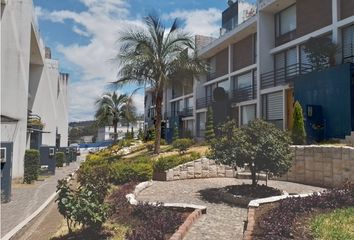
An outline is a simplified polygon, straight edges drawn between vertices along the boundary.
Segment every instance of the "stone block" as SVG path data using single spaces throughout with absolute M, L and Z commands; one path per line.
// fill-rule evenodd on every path
M 225 177 L 229 178 L 233 178 L 234 176 L 234 170 L 226 170 L 225 173 Z
M 168 181 L 172 181 L 173 180 L 174 172 L 172 171 L 167 171 L 166 174 L 166 180 Z
M 186 171 L 181 171 L 180 174 L 179 178 L 182 179 L 187 179 L 188 172 Z
M 211 175 L 209 175 L 209 170 L 202 170 L 202 178 L 207 178 Z
M 217 169 L 218 175 L 220 174 L 224 174 L 225 176 L 225 166 L 223 165 L 217 165 Z

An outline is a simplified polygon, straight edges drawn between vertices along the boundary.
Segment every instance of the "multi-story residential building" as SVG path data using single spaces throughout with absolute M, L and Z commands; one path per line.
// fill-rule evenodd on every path
M 246 13 L 241 6 L 245 1 L 238 1 L 229 4 L 228 8 L 222 13 L 222 26 L 221 35 L 199 50 L 199 57 L 209 63 L 210 70 L 206 76 L 201 76 L 193 81 L 193 91 L 189 95 L 181 94 L 166 100 L 171 103 L 171 109 L 177 109 L 181 111 L 188 104 L 193 106 L 193 111 L 182 117 L 183 122 L 193 120 L 190 129 L 195 137 L 202 137 L 205 127 L 207 107 L 211 106 L 214 110 L 214 118 L 220 117 L 233 119 L 240 126 L 256 118 L 262 118 L 285 130 L 291 129 L 294 102 L 298 100 L 303 107 L 308 135 L 314 139 L 325 138 L 343 138 L 354 130 L 354 91 L 353 72 L 354 52 L 354 1 L 350 0 L 258 0 L 256 8 L 248 7 Z M 312 38 L 320 39 L 327 38 L 339 48 L 333 58 L 324 63 L 321 70 L 316 69 L 308 53 L 305 49 L 305 44 Z M 223 88 L 228 100 L 220 107 L 215 107 L 215 91 L 217 89 Z M 190 126 L 188 122 L 182 126 Z M 240 18 L 240 13 L 246 17 Z
M 22 177 L 24 170 L 24 158 L 25 150 L 31 148 L 38 148 L 42 145 L 65 147 L 68 143 L 68 108 L 67 91 L 69 78 L 68 74 L 59 72 L 59 61 L 51 58 L 50 48 L 45 48 L 40 36 L 32 0 L 15 0 L 7 1 L 1 0 L 1 7 L 1 127 L 1 143 L 8 142 L 12 147 L 12 178 Z M 2 162 L 2 166 L 8 164 L 9 158 L 6 163 Z
M 133 128 L 134 134 L 136 136 L 139 130 L 139 129 L 143 129 L 144 125 L 144 121 L 140 120 L 135 121 L 137 122 L 128 124 L 127 123 L 123 124 L 119 124 L 117 128 L 117 135 L 118 133 L 117 139 L 122 139 L 125 135 L 127 131 L 131 131 L 131 128 Z M 114 139 L 114 127 L 112 126 L 104 126 L 106 127 L 101 127 L 98 129 L 96 142 L 113 141 Z

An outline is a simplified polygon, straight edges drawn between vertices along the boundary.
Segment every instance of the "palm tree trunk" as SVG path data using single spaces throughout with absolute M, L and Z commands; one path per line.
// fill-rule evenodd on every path
M 117 127 L 118 123 L 116 122 L 113 123 L 114 127 L 114 142 L 118 141 L 117 140 Z
M 155 145 L 154 152 L 155 154 L 159 154 L 160 153 L 160 149 L 161 131 L 162 111 L 162 104 L 163 96 L 163 92 L 162 90 L 158 90 L 156 97 L 156 112 L 155 131 Z

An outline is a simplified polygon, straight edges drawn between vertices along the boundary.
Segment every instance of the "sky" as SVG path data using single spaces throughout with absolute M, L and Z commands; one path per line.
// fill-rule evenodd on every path
M 221 23 L 221 12 L 227 8 L 227 0 L 59 0 L 33 0 L 41 34 L 46 46 L 51 48 L 52 58 L 60 60 L 60 71 L 70 73 L 69 98 L 69 121 L 93 120 L 96 108 L 95 101 L 104 93 L 112 90 L 108 88 L 109 84 L 117 78 L 118 61 L 114 60 L 119 51 L 119 44 L 118 40 L 121 34 L 130 27 L 142 26 L 142 18 L 152 12 L 156 13 L 161 17 L 168 28 L 174 18 L 178 18 L 182 23 L 183 29 L 193 34 L 199 34 L 217 37 Z M 143 113 L 144 100 L 143 89 L 133 96 L 134 102 L 139 112 Z M 137 87 L 133 85 L 118 89 L 119 93 L 130 93 Z

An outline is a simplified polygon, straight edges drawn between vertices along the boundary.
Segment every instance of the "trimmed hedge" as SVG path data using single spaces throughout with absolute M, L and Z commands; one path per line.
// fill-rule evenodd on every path
M 141 182 L 151 180 L 153 171 L 151 164 L 143 163 L 134 163 L 128 164 L 123 162 L 120 162 L 113 164 L 112 168 L 113 176 L 113 183 L 118 184 L 124 184 L 130 182 Z
M 26 183 L 31 184 L 33 181 L 38 179 L 39 171 L 39 162 L 40 164 L 39 157 L 39 152 L 38 150 L 30 149 L 25 151 L 24 166 L 24 183 Z
M 163 157 L 159 158 L 155 163 L 154 161 L 153 168 L 154 172 L 163 172 L 169 169 L 171 169 L 179 165 L 189 162 L 193 161 L 201 157 L 201 156 L 199 153 L 193 152 L 191 154 L 186 156 L 174 155 Z
M 63 167 L 63 165 L 66 160 L 65 153 L 63 152 L 56 152 L 55 156 L 56 162 L 56 167 Z

